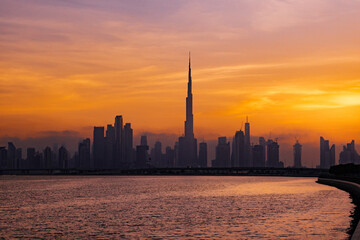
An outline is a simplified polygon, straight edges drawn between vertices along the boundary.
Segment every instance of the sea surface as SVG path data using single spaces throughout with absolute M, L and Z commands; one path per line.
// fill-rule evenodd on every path
M 315 183 L 316 178 L 262 177 L 184 176 L 0 176 L 0 239 L 26 238 L 55 239 L 190 239 L 198 238 L 207 239 L 349 239 L 347 232 L 352 219 L 351 214 L 355 209 L 349 194 L 335 188 Z

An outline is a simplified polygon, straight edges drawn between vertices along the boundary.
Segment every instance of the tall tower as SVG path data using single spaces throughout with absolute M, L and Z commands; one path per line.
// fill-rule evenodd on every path
M 175 164 L 179 167 L 198 167 L 197 158 L 197 141 L 194 137 L 193 126 L 193 107 L 192 84 L 191 71 L 190 52 L 189 54 L 189 58 L 188 81 L 188 85 L 186 101 L 186 111 L 185 132 L 185 136 L 179 137 L 179 143 L 178 162 Z
M 117 168 L 121 168 L 123 163 L 123 120 L 122 115 L 119 115 L 115 117 L 115 121 L 114 125 L 115 131 L 115 150 L 114 167 Z
M 188 88 L 186 100 L 186 112 L 185 131 L 185 137 L 194 137 L 193 128 L 193 107 L 192 88 L 191 67 L 190 52 L 189 54 L 189 61 L 188 80 Z
M 252 167 L 252 160 L 251 151 L 250 134 L 250 123 L 248 121 L 248 117 L 246 117 L 245 130 L 245 137 L 244 141 L 245 147 L 245 166 L 248 167 Z
M 300 141 L 296 140 L 296 144 L 294 145 L 293 145 L 294 161 L 294 167 L 297 168 L 301 168 L 302 166 L 301 159 L 302 145 L 298 142 Z
M 96 169 L 100 169 L 104 168 L 105 143 L 104 132 L 104 127 L 98 127 L 94 126 L 93 137 L 93 159 L 94 165 L 91 167 L 94 167 Z M 59 152 L 60 154 L 60 149 Z M 59 158 L 60 160 L 60 155 Z

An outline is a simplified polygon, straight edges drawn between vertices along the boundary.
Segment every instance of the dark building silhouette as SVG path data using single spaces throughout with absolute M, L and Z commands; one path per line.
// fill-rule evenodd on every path
M 127 168 L 129 168 L 133 166 L 134 165 L 133 146 L 133 130 L 130 123 L 126 123 L 124 126 L 124 164 L 126 164 L 122 167 Z
M 355 142 L 353 139 L 352 142 L 347 144 L 346 146 L 343 146 L 343 149 L 341 153 L 340 152 L 339 164 L 345 164 L 350 163 L 359 164 L 360 162 L 359 156 L 356 150 L 355 149 Z
M 246 117 L 245 130 L 244 147 L 245 153 L 244 157 L 245 161 L 244 160 L 245 167 L 252 167 L 252 157 L 251 153 L 252 153 L 251 149 L 250 136 L 250 123 L 248 121 L 248 117 Z
M 69 154 L 66 148 L 64 147 L 66 146 L 61 146 L 59 149 L 59 168 L 61 169 L 65 169 L 69 168 Z
M 122 168 L 124 164 L 124 141 L 123 130 L 124 132 L 123 120 L 122 115 L 119 115 L 115 117 L 115 125 L 114 123 L 115 131 L 115 168 Z
M 140 143 L 141 141 L 140 145 L 147 146 L 148 145 L 147 142 L 147 136 L 141 136 L 141 138 Z
M 27 148 L 27 153 L 26 164 L 25 168 L 32 168 L 33 165 L 35 161 L 35 148 Z
M 31 167 L 34 169 L 40 169 L 44 168 L 44 161 L 43 154 L 38 151 L 36 151 L 35 154 L 34 159 L 32 164 L 31 162 Z
M 109 169 L 114 168 L 115 150 L 115 128 L 110 124 L 108 124 L 107 127 L 104 146 L 105 147 L 104 154 L 104 160 L 105 158 L 104 164 L 104 168 Z
M 44 150 L 43 154 L 44 156 L 44 162 L 45 166 L 44 167 L 45 169 L 49 169 L 52 168 L 53 158 L 53 154 L 51 149 L 48 145 Z
M 22 150 L 21 148 L 17 148 L 16 150 L 16 154 L 15 156 L 17 165 L 16 169 L 17 168 L 19 169 L 24 168 L 24 161 L 22 157 Z
M 264 162 L 264 168 L 266 165 L 266 144 L 267 146 L 266 141 L 264 137 L 259 137 L 259 145 L 260 145 L 262 146 L 264 151 L 263 150 L 262 162 Z
M 175 158 L 175 162 L 174 167 L 178 167 L 179 166 L 178 161 L 179 163 L 179 142 L 177 142 L 179 141 L 175 142 L 174 147 Z
M 96 169 L 100 169 L 104 168 L 105 143 L 104 134 L 104 127 L 94 127 L 93 142 L 93 167 Z
M 179 138 L 178 161 L 177 163 L 178 167 L 189 167 L 187 166 L 198 167 L 197 158 L 197 141 L 194 136 L 193 127 L 193 106 L 192 83 L 191 70 L 190 55 L 189 58 L 188 82 L 188 88 L 186 102 L 186 111 L 185 132 L 185 136 Z
M 215 160 L 212 161 L 212 167 L 230 167 L 230 142 L 227 142 L 226 137 L 219 137 L 218 140 L 218 144 L 216 147 L 216 156 Z
M 59 164 L 58 159 L 58 149 L 59 151 L 58 145 L 59 144 L 55 143 L 53 144 L 53 148 L 52 148 L 54 156 L 53 157 L 53 165 L 52 163 L 53 168 L 58 168 Z
M 43 154 L 35 150 L 37 149 L 33 148 L 27 148 L 27 158 L 24 165 L 24 168 L 33 169 L 40 169 L 44 168 L 44 161 Z
M 156 140 L 154 147 L 151 151 L 151 163 L 150 163 L 152 167 L 159 168 L 164 167 L 162 163 L 162 147 L 161 142 L 157 141 Z
M 123 140 L 123 120 L 122 115 L 119 115 L 115 117 L 115 125 L 114 123 L 115 131 L 115 158 L 114 167 L 117 168 L 122 168 L 123 162 L 124 147 Z
M 79 143 L 78 147 L 78 151 L 79 157 L 78 155 L 79 161 L 79 167 L 82 169 L 88 169 L 91 167 L 90 160 L 90 139 L 88 138 L 84 139 L 83 140 L 83 141 Z
M 294 162 L 294 167 L 297 168 L 301 168 L 302 166 L 301 160 L 302 146 L 298 141 L 298 139 L 295 144 L 296 145 L 293 145 Z
M 334 165 L 335 165 L 335 145 L 333 144 L 330 149 L 329 142 L 329 140 L 326 140 L 322 137 L 320 137 L 320 168 L 323 168 L 327 169 Z
M 278 143 L 273 141 L 274 140 L 269 139 L 267 143 L 267 167 L 276 168 L 280 168 L 284 167 L 284 165 L 283 163 L 279 161 L 279 147 Z
M 0 165 L 1 169 L 3 169 L 7 168 L 7 151 L 5 147 L 0 147 Z
M 12 142 L 8 142 L 7 157 L 7 168 L 11 169 L 15 169 L 17 164 L 16 163 L 16 148 Z
M 252 151 L 253 167 L 265 167 L 265 161 L 264 157 L 265 153 L 265 149 L 263 145 L 256 145 L 252 147 Z
M 175 167 L 175 150 L 173 149 L 169 146 L 167 146 L 165 152 L 165 166 L 163 167 L 171 168 Z
M 70 166 L 70 168 L 79 169 L 80 167 L 79 153 L 77 152 L 75 152 L 73 156 L 70 160 L 69 168 Z
M 141 169 L 143 168 L 147 168 L 148 166 L 148 157 L 149 159 L 148 152 L 149 148 L 147 144 L 147 137 L 145 136 L 141 136 L 141 145 L 136 146 L 136 161 L 135 168 Z
M 201 142 L 199 145 L 199 167 L 206 168 L 207 166 L 207 143 L 205 142 Z
M 232 167 L 247 167 L 245 148 L 245 139 L 244 132 L 240 130 L 236 132 L 234 137 L 233 138 L 232 145 L 231 164 Z

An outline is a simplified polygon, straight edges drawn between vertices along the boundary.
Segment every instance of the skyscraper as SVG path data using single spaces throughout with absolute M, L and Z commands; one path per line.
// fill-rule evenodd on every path
M 173 149 L 169 146 L 167 146 L 165 152 L 165 167 L 171 168 L 174 167 L 175 163 L 175 153 L 174 149 Z
M 136 157 L 135 168 L 140 168 L 138 169 L 145 168 L 148 166 L 148 152 L 149 148 L 147 144 L 147 137 L 145 136 L 141 136 L 141 144 L 137 146 L 136 147 Z
M 235 135 L 233 138 L 232 147 L 231 162 L 231 166 L 234 167 L 247 167 L 247 164 L 245 158 L 245 140 L 244 133 L 241 129 L 240 131 L 236 131 Z
M 266 141 L 264 137 L 259 137 L 259 145 L 263 146 L 263 148 L 264 152 L 263 150 L 262 162 L 264 162 L 264 168 L 266 165 Z
M 27 155 L 25 167 L 28 168 L 33 168 L 34 161 L 35 157 L 35 148 L 27 148 Z M 56 167 L 58 167 L 57 165 Z
M 78 147 L 79 161 L 79 165 L 81 169 L 86 169 L 90 168 L 90 139 L 88 138 L 84 139 L 83 140 L 83 141 L 79 143 Z
M 115 147 L 115 128 L 110 124 L 108 124 L 107 127 L 105 139 L 105 153 L 104 151 L 105 157 L 104 155 L 105 160 L 105 164 L 104 164 L 106 169 L 110 169 L 114 167 L 114 163 Z
M 52 168 L 53 156 L 53 154 L 51 149 L 48 145 L 44 150 L 44 161 L 45 165 L 44 168 L 48 169 Z
M 147 142 L 147 136 L 141 136 L 141 138 L 140 143 L 141 141 L 140 145 L 147 146 L 148 145 Z
M 230 167 L 230 142 L 227 142 L 227 141 L 226 137 L 219 137 L 218 140 L 218 144 L 216 147 L 216 159 L 212 161 L 212 167 Z
M 133 130 L 130 123 L 126 123 L 124 126 L 124 139 L 123 137 L 124 143 L 124 152 L 123 157 L 124 155 L 124 160 L 125 166 L 122 167 L 126 168 L 130 168 L 134 164 L 133 153 Z
M 189 59 L 188 80 L 188 84 L 186 102 L 186 111 L 185 132 L 185 136 L 179 138 L 179 159 L 178 163 L 177 163 L 179 167 L 189 167 L 187 166 L 198 167 L 197 160 L 197 141 L 194 137 L 193 126 L 193 106 L 192 83 L 191 70 L 190 53 L 189 55 Z
M 67 169 L 69 166 L 68 152 L 66 148 L 63 146 L 62 145 L 59 149 L 59 162 L 60 166 L 59 164 L 60 169 Z
M 122 163 L 123 159 L 123 122 L 122 115 L 119 115 L 115 117 L 115 121 L 114 125 L 115 129 L 115 156 L 114 167 L 117 168 L 121 168 Z
M 267 167 L 277 168 L 281 168 L 285 166 L 284 165 L 282 161 L 281 163 L 279 160 L 279 146 L 277 142 L 270 139 L 269 139 L 267 143 Z
M 353 139 L 352 142 L 347 144 L 346 146 L 343 146 L 343 150 L 340 154 L 339 164 L 344 164 L 351 163 L 358 164 L 360 160 L 359 157 L 359 155 L 355 149 L 355 142 Z
M 302 167 L 301 158 L 302 146 L 298 141 L 298 139 L 295 144 L 296 145 L 293 145 L 294 161 L 294 167 L 296 168 L 300 168 Z
M 264 146 L 259 144 L 252 147 L 252 151 L 253 167 L 265 167 L 265 161 L 264 156 L 265 150 Z
M 94 165 L 91 167 L 97 168 L 95 169 L 100 169 L 104 167 L 104 155 L 105 146 L 104 131 L 104 127 L 94 127 L 93 142 L 93 161 Z
M 16 151 L 16 158 L 15 156 L 17 164 L 17 168 L 23 168 L 23 163 L 24 165 L 22 157 L 22 150 L 21 148 L 17 148 Z
M 207 167 L 207 143 L 205 142 L 201 142 L 199 145 L 199 166 L 203 168 Z
M 327 169 L 331 167 L 329 166 L 335 165 L 335 145 L 333 144 L 330 149 L 329 140 L 326 140 L 322 137 L 320 137 L 320 168 L 325 168 Z
M 0 147 L 0 168 L 3 169 L 7 168 L 7 152 L 6 147 Z
M 158 168 L 163 167 L 162 164 L 162 145 L 160 141 L 156 141 L 154 147 L 151 151 L 151 163 L 152 167 Z
M 250 123 L 248 121 L 248 117 L 246 117 L 245 130 L 245 137 L 244 141 L 245 147 L 245 167 L 251 167 L 252 165 L 252 155 L 250 139 Z
M 12 142 L 8 142 L 7 159 L 7 168 L 14 169 L 16 165 L 15 162 L 15 160 L 16 148 Z

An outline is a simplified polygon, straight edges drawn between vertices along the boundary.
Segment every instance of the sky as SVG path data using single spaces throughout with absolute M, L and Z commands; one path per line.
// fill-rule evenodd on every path
M 245 118 L 249 117 L 254 144 L 258 136 L 277 138 L 283 155 L 289 157 L 296 137 L 304 146 L 305 163 L 310 166 L 315 164 L 312 159 L 318 160 L 319 136 L 324 137 L 337 145 L 337 150 L 353 139 L 359 142 L 360 130 L 360 0 L 348 0 L 199 0 L 195 1 L 163 0 L 100 1 L 94 0 L 1 0 L 0 6 L 0 142 L 4 145 L 9 140 L 30 144 L 37 141 L 49 142 L 54 137 L 63 142 L 92 136 L 92 127 L 113 124 L 115 115 L 123 115 L 124 122 L 131 122 L 136 137 L 146 132 L 156 140 L 166 138 L 170 142 L 184 133 L 185 105 L 189 50 L 191 55 L 194 103 L 194 135 L 200 140 L 213 141 L 220 136 L 232 137 L 237 130 L 243 129 Z

